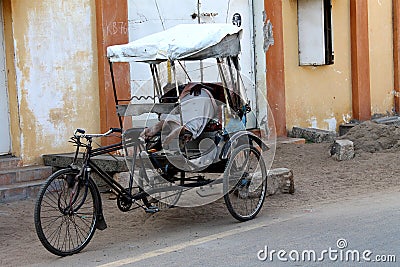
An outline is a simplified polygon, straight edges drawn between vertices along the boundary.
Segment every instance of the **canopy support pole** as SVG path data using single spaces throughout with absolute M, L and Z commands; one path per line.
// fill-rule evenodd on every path
M 227 83 L 222 67 L 222 63 L 220 59 L 218 57 L 217 60 L 219 73 L 221 77 L 224 89 L 224 93 L 225 101 L 227 106 L 228 114 L 231 115 L 231 108 L 232 104 L 229 89 Z
M 182 127 L 184 126 L 183 122 L 183 118 L 181 110 L 181 101 L 180 96 L 179 87 L 177 79 L 176 70 L 175 62 L 173 61 L 171 61 L 171 65 L 175 82 L 175 87 L 177 95 L 178 109 L 180 117 L 180 122 Z
M 115 106 L 116 108 L 119 104 L 119 101 L 117 97 L 116 86 L 114 74 L 113 68 L 113 64 L 110 60 L 109 62 L 110 70 L 112 84 L 114 96 Z M 123 129 L 123 125 L 121 116 L 118 116 L 120 127 L 122 129 Z
M 154 64 L 150 64 L 150 67 L 153 79 L 153 86 L 156 94 L 160 102 L 161 97 L 164 92 L 161 92 L 161 87 L 159 79 L 158 71 L 157 70 L 157 66 Z

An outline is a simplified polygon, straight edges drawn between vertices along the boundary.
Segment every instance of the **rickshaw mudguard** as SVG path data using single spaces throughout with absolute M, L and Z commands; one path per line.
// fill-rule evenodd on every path
M 251 145 L 252 142 L 254 142 L 260 147 L 262 151 L 266 151 L 270 149 L 269 148 L 258 136 L 253 133 L 249 131 L 240 131 L 236 133 L 229 137 L 229 141 L 225 143 L 221 151 L 220 155 L 220 159 L 222 160 L 226 160 L 231 152 L 231 145 L 237 142 L 241 142 L 239 144 L 247 144 Z

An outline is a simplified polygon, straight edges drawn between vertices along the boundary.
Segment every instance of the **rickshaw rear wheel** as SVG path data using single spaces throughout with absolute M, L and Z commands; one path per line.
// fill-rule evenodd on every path
M 253 146 L 246 144 L 238 147 L 233 150 L 226 166 L 224 174 L 223 191 L 224 189 L 224 199 L 228 210 L 234 218 L 240 221 L 246 221 L 255 218 L 261 209 L 266 195 L 267 187 L 267 173 L 264 161 L 260 152 Z

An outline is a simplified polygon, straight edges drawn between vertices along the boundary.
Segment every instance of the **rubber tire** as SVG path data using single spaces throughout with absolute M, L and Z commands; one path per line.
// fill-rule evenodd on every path
M 74 170 L 70 168 L 65 168 L 67 169 L 62 169 L 52 174 L 45 182 L 42 186 L 40 190 L 36 201 L 34 213 L 34 221 L 37 235 L 39 239 L 45 248 L 50 252 L 58 256 L 67 256 L 75 254 L 79 252 L 87 246 L 94 234 L 96 229 L 97 217 L 96 215 L 99 208 L 100 208 L 96 185 L 93 180 L 89 177 L 88 188 L 88 193 L 87 198 L 91 196 L 93 203 L 93 213 L 91 221 L 90 229 L 86 237 L 82 243 L 70 249 L 66 250 L 61 249 L 56 247 L 51 244 L 47 238 L 42 226 L 41 214 L 43 197 L 47 190 L 54 180 L 60 178 L 60 176 L 67 174 L 76 175 L 78 174 L 78 170 Z M 69 216 L 67 215 L 61 215 L 64 216 Z M 62 225 L 64 222 L 62 220 Z M 87 200 L 86 198 L 85 204 Z M 60 211 L 60 215 L 62 214 Z
M 267 188 L 267 173 L 264 160 L 260 152 L 253 146 L 245 144 L 238 147 L 233 150 L 228 160 L 224 174 L 223 188 L 224 196 L 225 203 L 230 214 L 236 219 L 242 222 L 250 220 L 256 217 L 260 211 L 264 202 L 266 196 Z M 229 187 L 229 182 L 228 178 L 230 168 L 232 168 L 232 165 L 236 156 L 245 149 L 249 150 L 250 152 L 255 154 L 260 166 L 263 183 L 265 183 L 260 186 L 263 186 L 261 194 L 259 197 L 256 208 L 250 213 L 245 215 L 240 213 L 236 211 L 232 203 L 231 196 L 231 190 Z

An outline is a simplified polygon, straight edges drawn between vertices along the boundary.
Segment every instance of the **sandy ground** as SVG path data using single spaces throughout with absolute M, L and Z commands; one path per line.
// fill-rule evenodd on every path
M 262 214 L 268 213 L 268 209 L 278 209 L 285 213 L 301 210 L 311 210 L 317 204 L 344 201 L 349 197 L 362 196 L 387 190 L 398 190 L 400 199 L 400 181 L 399 177 L 400 165 L 399 153 L 394 150 L 387 149 L 372 153 L 363 151 L 358 148 L 355 158 L 349 161 L 338 162 L 329 156 L 329 143 L 297 145 L 293 144 L 278 145 L 276 152 L 273 168 L 284 167 L 292 169 L 294 174 L 296 192 L 292 195 L 275 195 L 267 198 L 263 208 Z M 155 237 L 157 232 L 178 224 L 182 227 L 190 227 L 192 221 L 196 218 L 196 222 L 206 224 L 211 221 L 224 221 L 232 219 L 221 199 L 209 205 L 192 208 L 175 208 L 152 215 L 147 214 L 140 210 L 124 213 L 120 212 L 117 208 L 114 200 L 109 200 L 106 195 L 103 199 L 104 207 L 104 213 L 109 228 L 104 231 L 96 233 L 89 246 L 101 248 L 103 242 L 112 243 L 125 241 L 133 235 L 144 237 L 151 234 Z M 48 253 L 42 246 L 38 240 L 34 229 L 33 214 L 34 200 L 28 200 L 0 205 L 0 266 L 21 266 L 45 261 L 55 256 Z M 126 235 L 127 231 L 131 234 Z

